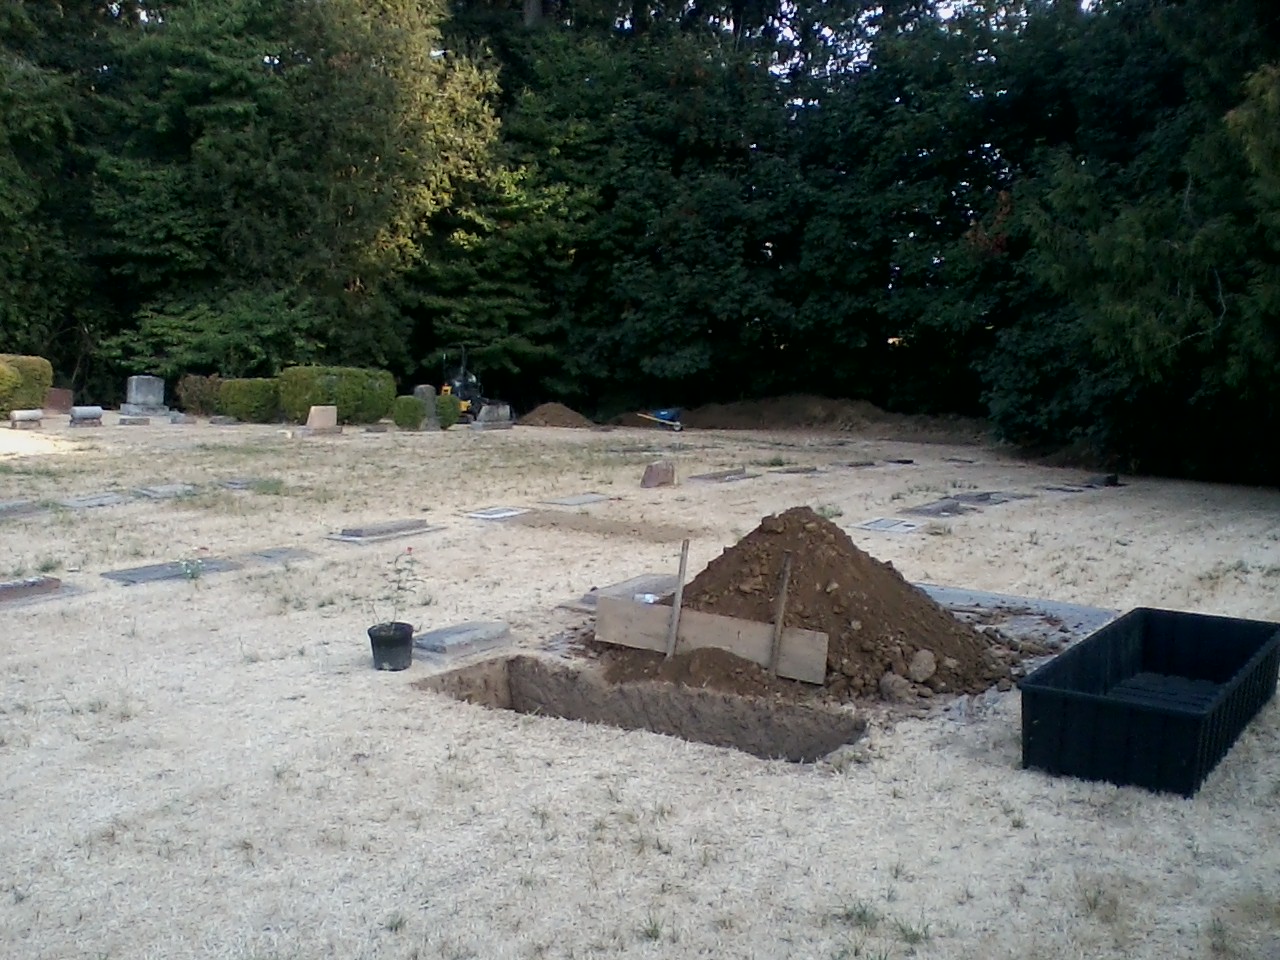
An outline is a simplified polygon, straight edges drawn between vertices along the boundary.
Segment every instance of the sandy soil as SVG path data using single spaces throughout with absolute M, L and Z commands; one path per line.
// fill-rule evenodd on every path
M 866 740 L 816 765 L 798 766 L 660 736 L 482 709 L 412 688 L 428 666 L 393 674 L 371 670 L 364 628 L 391 612 L 384 566 L 411 545 L 424 577 L 403 617 L 424 626 L 503 618 L 529 649 L 584 619 L 554 606 L 595 586 L 674 566 L 681 536 L 691 536 L 693 572 L 771 513 L 799 503 L 822 508 L 845 527 L 959 490 L 1016 490 L 1038 494 L 898 536 L 852 530 L 856 543 L 912 579 L 1124 609 L 1142 604 L 1280 620 L 1280 492 L 1153 480 L 1073 494 L 1040 490 L 1080 475 L 1026 464 L 987 447 L 861 439 L 857 434 L 592 431 L 521 428 L 497 433 L 365 434 L 297 440 L 271 427 L 114 426 L 0 435 L 0 500 L 44 500 L 159 483 L 200 484 L 195 497 L 0 518 L 0 579 L 50 571 L 77 592 L 0 608 L 0 956 L 8 958 L 586 958 L 590 957 L 881 958 L 1280 958 L 1280 706 L 1270 705 L 1192 801 L 1020 771 L 1018 693 L 999 695 L 974 723 L 926 719 L 874 724 Z M 121 567 L 282 547 L 311 550 L 312 558 L 126 588 L 99 576 Z M 591 489 L 619 498 L 522 523 L 474 522 L 463 514 L 488 505 L 524 505 Z M 761 477 L 734 483 L 640 490 L 644 462 L 671 456 L 682 476 L 749 464 Z M 443 524 L 442 531 L 366 547 L 322 539 L 344 525 L 417 517 Z M 770 474 L 772 468 L 892 457 L 917 462 L 803 474 Z M 215 485 L 225 478 L 258 478 L 256 489 L 234 493 Z

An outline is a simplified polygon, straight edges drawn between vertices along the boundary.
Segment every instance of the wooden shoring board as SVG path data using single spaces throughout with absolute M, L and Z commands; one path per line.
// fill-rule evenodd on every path
M 676 654 L 706 647 L 718 647 L 768 668 L 770 664 L 773 636 L 773 625 L 684 609 L 681 616 L 675 650 Z M 595 638 L 600 641 L 622 646 L 666 653 L 672 607 L 600 596 L 598 603 Z M 819 685 L 825 680 L 828 634 L 796 628 L 787 628 L 781 634 L 777 675 Z

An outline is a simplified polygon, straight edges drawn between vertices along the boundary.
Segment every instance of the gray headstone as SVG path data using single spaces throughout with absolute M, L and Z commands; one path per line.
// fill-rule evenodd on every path
M 30 430 L 39 428 L 44 415 L 43 410 L 31 409 L 27 410 L 14 410 L 10 412 L 10 429 L 21 429 Z
M 124 426 L 142 426 L 149 425 L 151 421 L 148 416 L 141 416 L 132 415 L 128 416 L 121 416 L 118 421 L 119 425 Z
M 209 423 L 212 425 L 235 425 L 239 423 L 238 419 L 232 416 L 220 415 L 216 415 L 210 418 Z
M 177 425 L 187 425 L 196 424 L 198 421 L 196 417 L 187 414 L 179 413 L 175 413 L 170 415 L 170 423 Z
M 426 417 L 422 426 L 422 430 L 439 430 L 436 391 L 433 385 L 417 385 L 413 391 L 413 395 L 423 401 L 426 406 Z
M 70 427 L 83 427 L 102 426 L 103 407 L 94 405 L 86 405 L 84 406 L 73 406 L 70 410 Z
M 154 415 L 166 415 L 169 411 L 165 403 L 165 384 L 163 379 L 152 376 L 133 376 L 127 379 L 126 401 L 121 407 L 121 413 L 127 416 L 135 416 L 144 417 Z

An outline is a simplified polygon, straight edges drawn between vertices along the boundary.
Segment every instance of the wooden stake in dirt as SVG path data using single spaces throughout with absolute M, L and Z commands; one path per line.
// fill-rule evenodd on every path
M 673 656 L 677 640 L 681 615 L 683 595 L 690 543 L 689 539 L 685 539 L 682 544 L 677 583 L 673 601 L 673 606 L 667 640 L 666 655 L 668 659 Z
M 784 555 L 781 577 L 775 609 L 769 667 L 771 674 L 777 677 L 787 599 L 792 566 L 792 555 L 789 550 Z

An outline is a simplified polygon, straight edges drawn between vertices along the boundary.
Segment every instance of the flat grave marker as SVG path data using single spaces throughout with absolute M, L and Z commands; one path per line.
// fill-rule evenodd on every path
M 135 492 L 142 497 L 155 500 L 176 498 L 194 495 L 198 491 L 198 487 L 184 483 L 170 483 L 137 488 Z
M 691 481 L 714 483 L 723 483 L 732 482 L 759 477 L 759 474 L 748 473 L 745 468 L 735 468 L 726 470 L 691 476 L 687 479 Z
M 956 517 L 968 513 L 979 512 L 977 507 L 961 503 L 957 498 L 948 497 L 931 502 L 903 509 L 902 512 L 913 515 L 937 517 Z
M 70 509 L 84 509 L 111 506 L 127 502 L 129 498 L 123 494 L 115 492 L 98 493 L 66 498 L 56 501 L 57 505 Z
M 591 613 L 596 610 L 601 597 L 646 601 L 641 598 L 654 597 L 664 597 L 675 590 L 678 578 L 675 574 L 663 573 L 648 573 L 600 588 L 593 588 L 578 599 L 564 602 L 559 607 L 580 612 Z
M 42 505 L 35 501 L 22 499 L 24 500 L 0 501 L 0 519 L 29 515 L 38 512 L 43 509 Z
M 854 525 L 854 529 L 860 529 L 878 532 L 897 533 L 909 533 L 914 532 L 923 526 L 922 522 L 912 521 L 899 518 L 891 518 L 877 517 Z
M 317 555 L 313 552 L 302 548 L 283 546 L 254 551 L 244 554 L 238 555 L 239 559 L 250 562 L 281 563 L 299 562 L 312 559 Z
M 62 583 L 60 579 L 48 576 L 38 576 L 0 582 L 0 603 L 14 601 L 54 593 L 61 589 Z
M 241 568 L 241 564 L 233 560 L 213 557 L 204 557 L 190 561 L 177 561 L 155 564 L 104 572 L 101 576 L 128 586 L 145 583 L 173 580 L 191 580 L 198 579 L 206 575 L 237 570 Z
M 374 543 L 424 533 L 433 532 L 444 528 L 421 519 L 408 519 L 344 528 L 339 533 L 327 535 L 326 539 L 342 542 L 361 544 Z
M 540 501 L 544 504 L 573 507 L 587 505 L 607 501 L 614 498 L 599 493 L 590 492 L 572 495 Z
M 486 622 L 469 622 L 416 634 L 413 639 L 415 648 L 442 657 L 457 658 L 507 645 L 511 638 L 509 626 L 504 622 L 490 621 Z
M 519 508 L 498 506 L 474 511 L 465 514 L 469 518 L 490 521 L 505 520 L 531 512 L 526 508 Z

